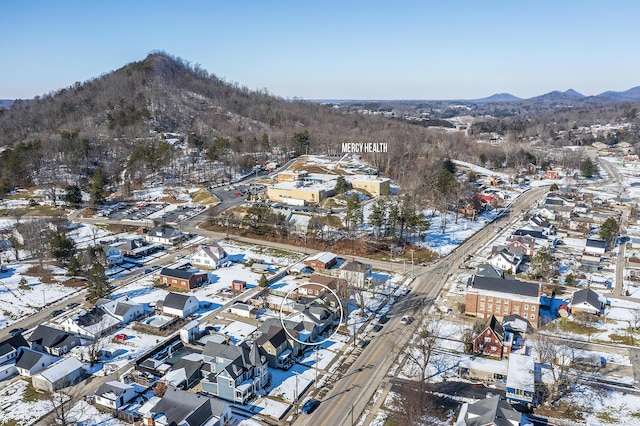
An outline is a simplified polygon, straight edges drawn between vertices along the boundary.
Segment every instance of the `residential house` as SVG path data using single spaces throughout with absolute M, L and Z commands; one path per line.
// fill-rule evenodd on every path
M 488 260 L 489 263 L 495 267 L 514 274 L 517 273 L 523 257 L 523 250 L 515 247 L 498 247 L 498 250 Z
M 314 269 L 314 270 L 321 269 L 329 269 L 334 266 L 337 262 L 337 256 L 330 252 L 320 252 L 303 260 L 304 264 Z
M 242 280 L 237 280 L 237 279 L 232 281 L 231 288 L 233 291 L 240 292 L 244 291 L 246 287 L 246 281 Z
M 522 249 L 524 256 L 533 257 L 535 253 L 535 242 L 534 238 L 527 236 L 519 236 L 513 235 L 508 237 L 506 242 L 507 246 Z
M 515 236 L 528 236 L 535 239 L 546 240 L 548 239 L 544 232 L 540 230 L 536 230 L 528 229 L 520 228 L 522 229 L 518 229 L 512 234 Z
M 124 258 L 122 253 L 116 248 L 109 245 L 102 246 L 103 253 L 104 251 L 107 266 L 114 266 L 119 265 L 124 262 Z
M 16 335 L 8 337 L 1 341 L 0 342 L 0 365 L 4 365 L 13 361 L 18 357 L 19 348 L 24 347 L 29 347 L 27 342 L 21 334 L 16 334 Z
M 166 225 L 153 228 L 147 233 L 145 238 L 147 242 L 158 243 L 166 245 L 176 245 L 185 239 L 181 231 L 172 227 Z
M 205 365 L 203 369 L 204 377 L 201 382 L 203 391 L 223 399 L 243 404 L 253 395 L 267 385 L 269 379 L 267 358 L 261 354 L 255 341 L 250 346 L 245 343 L 235 346 L 212 342 L 207 342 L 203 352 Z
M 11 377 L 17 373 L 16 363 L 16 359 L 23 348 L 29 348 L 28 344 L 21 334 L 17 334 L 17 335 L 5 338 L 4 340 L 0 341 L 0 382 Z
M 554 180 L 559 178 L 559 172 L 556 170 L 547 170 L 545 174 L 545 178 L 548 179 L 552 179 Z
M 322 284 L 309 282 L 310 283 L 305 283 L 300 285 L 297 289 L 298 294 L 305 296 L 309 296 L 314 298 L 317 297 L 321 297 L 325 294 L 326 290 L 325 285 Z
M 15 366 L 20 376 L 31 377 L 38 372 L 57 361 L 59 358 L 53 356 L 47 353 L 43 353 L 29 348 L 22 348 L 17 356 Z
M 42 324 L 38 325 L 38 326 L 27 340 L 29 343 L 32 349 L 39 351 L 48 353 L 55 356 L 60 356 L 68 352 L 74 347 L 81 345 L 81 341 L 80 337 L 68 333 Z
M 606 297 L 603 296 L 588 288 L 587 289 L 579 290 L 573 293 L 570 305 L 571 311 L 574 314 L 578 312 L 583 312 L 598 315 L 602 313 L 606 304 Z
M 502 326 L 493 314 L 488 323 L 482 331 L 472 340 L 473 350 L 476 353 L 481 353 L 490 356 L 502 358 L 504 349 L 504 331 Z
M 161 283 L 172 287 L 181 288 L 186 290 L 190 290 L 196 287 L 208 283 L 208 278 L 206 273 L 190 271 L 181 269 L 163 268 L 161 271 L 159 279 Z
M 351 285 L 361 288 L 368 286 L 368 280 L 371 274 L 372 269 L 371 265 L 355 261 L 346 261 L 339 269 L 338 276 Z
M 283 324 L 291 336 L 295 337 L 300 342 L 310 343 L 314 341 L 318 334 L 318 326 L 311 320 L 306 318 L 301 321 L 294 319 L 282 318 L 284 319 L 270 317 L 266 319 L 263 323 L 260 329 L 261 329 L 263 333 L 268 331 L 271 327 L 282 327 Z
M 506 395 L 507 401 L 531 406 L 534 405 L 535 383 L 535 378 L 534 371 L 535 363 L 533 357 L 519 354 L 511 354 L 509 361 L 506 385 Z
M 294 307 L 294 311 L 286 317 L 287 320 L 294 323 L 312 322 L 314 325 L 313 339 L 330 328 L 336 318 L 334 312 L 327 308 L 318 300 L 307 304 L 296 304 Z
M 124 296 L 115 300 L 107 299 L 100 299 L 96 302 L 96 306 L 98 306 L 106 313 L 119 320 L 121 325 L 125 325 L 136 319 L 144 314 L 144 308 L 142 305 L 129 301 L 128 297 Z
M 513 279 L 513 277 L 508 275 L 505 276 L 504 272 L 501 268 L 497 268 L 493 265 L 485 263 L 478 266 L 478 271 L 477 269 L 476 276 L 492 278 L 496 278 Z
M 284 328 L 275 326 L 269 326 L 268 331 L 264 333 L 255 341 L 261 352 L 267 359 L 270 367 L 286 370 L 292 366 L 295 358 L 302 351 L 302 345 L 293 338 L 298 333 L 293 330 L 289 330 L 290 337 Z
M 170 386 L 167 389 L 161 399 L 151 407 L 144 415 L 144 424 L 158 426 L 225 426 L 231 419 L 232 414 L 229 404 L 216 398 L 212 398 L 199 394 L 189 392 Z
M 541 289 L 539 284 L 520 281 L 515 279 L 494 278 L 475 275 L 471 279 L 466 291 L 465 304 L 465 314 L 473 316 L 488 319 L 492 314 L 501 320 L 504 316 L 514 314 L 520 315 L 537 327 L 539 320 L 539 313 Z
M 472 197 L 477 200 L 478 200 L 483 203 L 483 204 L 488 205 L 494 208 L 498 208 L 503 206 L 503 201 L 499 198 L 493 194 L 488 194 L 482 193 L 480 194 L 476 194 Z
M 252 305 L 246 303 L 240 302 L 236 302 L 229 308 L 229 312 L 232 314 L 247 318 L 257 318 L 257 308 Z
M 546 229 L 548 233 L 552 232 L 553 228 L 553 226 L 544 218 L 539 214 L 536 214 L 529 218 L 529 224 L 532 226 L 541 228 Z
M 135 388 L 132 384 L 127 384 L 117 381 L 109 381 L 104 383 L 96 390 L 94 400 L 95 404 L 110 409 L 119 409 L 135 398 L 137 394 Z
M 121 324 L 121 320 L 109 314 L 99 306 L 94 306 L 89 309 L 73 315 L 65 319 L 62 324 L 63 329 L 71 333 L 73 333 L 93 339 L 98 338 L 118 328 Z
M 200 266 L 204 268 L 215 269 L 219 268 L 223 264 L 228 261 L 228 255 L 222 247 L 216 243 L 212 243 L 214 244 L 200 246 L 198 250 L 190 256 L 190 260 L 193 265 Z
M 596 271 L 600 268 L 601 257 L 598 255 L 594 256 L 585 253 L 581 256 L 580 261 L 580 269 L 591 272 Z
M 189 389 L 196 385 L 201 380 L 201 369 L 204 363 L 204 355 L 197 353 L 191 353 L 191 354 L 184 356 L 172 365 L 171 370 L 163 377 L 159 380 L 175 387 L 183 389 Z
M 51 392 L 64 388 L 78 382 L 81 378 L 85 371 L 83 364 L 74 357 L 67 357 L 53 364 L 46 369 L 32 376 L 32 384 L 34 388 Z
M 170 292 L 166 296 L 164 300 L 158 307 L 161 307 L 164 314 L 178 317 L 185 318 L 199 310 L 199 300 L 193 295 Z
M 584 251 L 589 254 L 596 255 L 604 255 L 606 251 L 606 242 L 602 240 L 592 239 L 587 239 Z
M 459 414 L 456 426 L 519 426 L 521 423 L 522 414 L 514 409 L 501 395 L 495 395 L 484 399 L 482 399 L 472 404 L 464 403 Z
M 146 244 L 145 240 L 141 238 L 134 239 L 128 240 L 114 247 L 124 256 L 135 258 L 139 258 L 147 255 L 155 251 L 160 249 L 161 245 L 159 244 Z

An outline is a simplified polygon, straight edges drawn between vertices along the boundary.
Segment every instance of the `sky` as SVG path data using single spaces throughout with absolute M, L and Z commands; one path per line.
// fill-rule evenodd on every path
M 0 99 L 28 99 L 98 77 L 144 57 L 158 49 L 197 65 L 222 79 L 285 98 L 324 99 L 473 99 L 503 92 L 526 98 L 557 90 L 573 89 L 590 96 L 609 90 L 622 91 L 640 85 L 640 2 L 634 0 L 490 1 L 443 1 L 423 0 L 409 1 L 345 0 L 300 1 L 270 0 L 151 1 L 5 0 L 0 3 L 1 36 L 0 41 Z

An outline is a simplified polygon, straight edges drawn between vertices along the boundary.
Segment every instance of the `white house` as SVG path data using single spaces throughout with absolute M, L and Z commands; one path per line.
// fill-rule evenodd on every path
M 200 247 L 190 258 L 191 263 L 194 265 L 212 269 L 218 268 L 223 264 L 228 261 L 228 256 L 224 249 L 218 243 L 213 243 L 213 244 Z
M 106 258 L 107 266 L 119 265 L 124 262 L 124 258 L 122 253 L 116 248 L 105 244 L 102 248 Z
M 122 323 L 119 319 L 109 314 L 98 306 L 95 306 L 87 310 L 81 312 L 65 319 L 61 325 L 63 330 L 93 339 L 97 338 L 117 328 Z
M 17 356 L 15 366 L 20 376 L 30 377 L 45 368 L 52 364 L 60 358 L 28 348 L 22 348 Z
M 198 311 L 199 307 L 199 300 L 193 295 L 169 292 L 162 303 L 162 309 L 165 314 L 184 318 Z
M 110 381 L 101 385 L 95 392 L 95 404 L 108 408 L 117 409 L 121 407 L 133 399 L 136 395 L 135 387 L 131 384 L 127 384 L 117 381 Z
M 493 266 L 501 269 L 505 271 L 510 271 L 513 273 L 517 272 L 521 262 L 522 258 L 516 255 L 507 249 L 503 249 L 487 260 Z
M 180 242 L 183 238 L 182 232 L 177 229 L 173 228 L 169 226 L 159 226 L 161 227 L 156 227 L 149 231 L 145 237 L 147 242 L 161 243 L 167 245 L 175 245 Z
M 84 372 L 84 366 L 80 361 L 73 357 L 68 357 L 52 365 L 48 368 L 36 374 L 32 378 L 32 384 L 34 388 L 52 392 L 78 382 Z
M 17 335 L 6 338 L 0 342 L 0 365 L 3 365 L 15 360 L 17 358 L 20 347 L 28 347 L 29 345 L 21 334 L 17 334 Z
M 104 312 L 119 320 L 122 325 L 125 325 L 136 319 L 144 314 L 144 308 L 142 305 L 129 301 L 128 297 L 124 296 L 115 300 L 105 299 L 99 299 L 96 303 Z
M 584 312 L 596 315 L 600 315 L 602 312 L 606 304 L 606 297 L 588 288 L 577 291 L 573 293 L 570 305 L 572 313 Z
M 236 303 L 229 308 L 229 312 L 235 315 L 248 318 L 256 318 L 256 308 L 251 305 L 243 303 Z
M 585 252 L 588 253 L 598 255 L 604 255 L 606 251 L 606 245 L 605 241 L 601 240 L 593 239 L 587 239 L 586 241 Z
M 350 285 L 358 287 L 365 287 L 367 283 L 368 279 L 371 274 L 371 265 L 363 263 L 356 261 L 348 261 L 341 266 L 339 270 L 339 277 L 346 280 Z

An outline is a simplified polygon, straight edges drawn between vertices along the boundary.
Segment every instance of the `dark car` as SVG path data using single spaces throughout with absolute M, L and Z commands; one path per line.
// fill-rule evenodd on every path
M 305 403 L 302 407 L 301 409 L 302 413 L 306 414 L 310 414 L 320 405 L 320 401 L 313 399 L 311 399 Z
M 68 304 L 65 306 L 69 309 L 72 309 L 78 306 L 80 306 L 80 303 L 76 302 L 72 302 Z
M 374 326 L 373 329 L 374 332 L 380 332 L 382 330 L 383 326 L 379 324 L 378 324 Z
M 24 328 L 16 328 L 12 329 L 7 333 L 11 336 L 15 336 L 22 333 L 27 330 Z
M 63 314 L 64 312 L 64 310 L 56 310 L 51 313 L 51 317 L 56 317 Z

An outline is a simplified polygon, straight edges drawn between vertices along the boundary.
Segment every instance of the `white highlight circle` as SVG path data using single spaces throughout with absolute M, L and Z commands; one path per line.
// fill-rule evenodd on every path
M 311 283 L 306 283 L 298 285 L 293 289 L 288 292 L 282 301 L 280 305 L 280 320 L 282 327 L 290 338 L 303 345 L 313 346 L 317 346 L 322 344 L 338 333 L 339 325 L 331 335 L 324 339 L 318 342 L 304 342 L 299 340 L 290 334 L 287 328 L 284 324 L 283 307 L 284 302 L 288 299 L 291 293 Z M 325 285 L 317 283 L 312 284 L 320 286 L 331 292 L 337 301 L 340 309 L 340 325 L 342 322 L 344 317 L 344 312 L 342 304 L 339 297 L 337 295 L 332 289 Z

